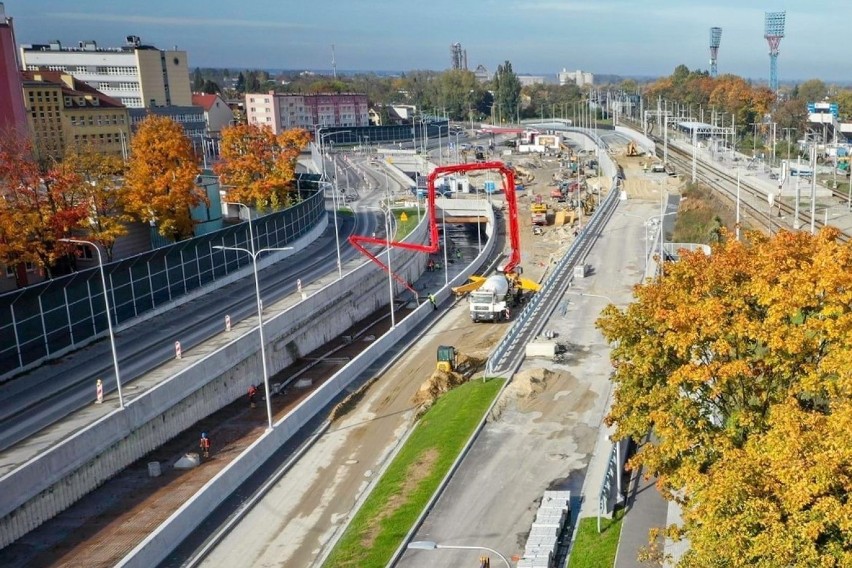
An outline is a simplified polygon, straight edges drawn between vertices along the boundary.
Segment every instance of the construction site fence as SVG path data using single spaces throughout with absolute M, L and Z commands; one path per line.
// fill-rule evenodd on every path
M 6 378 L 84 345 L 106 334 L 108 330 L 105 305 L 99 268 L 95 267 L 1 295 L 0 296 L 0 380 Z M 235 251 L 216 250 L 215 246 L 250 248 L 248 223 L 242 223 L 103 265 L 113 325 L 125 327 L 137 318 L 168 307 L 182 297 L 240 271 L 248 271 L 252 263 L 250 255 Z M 302 192 L 303 200 L 294 206 L 252 220 L 256 250 L 283 247 L 307 233 L 326 215 L 324 199 L 320 191 Z

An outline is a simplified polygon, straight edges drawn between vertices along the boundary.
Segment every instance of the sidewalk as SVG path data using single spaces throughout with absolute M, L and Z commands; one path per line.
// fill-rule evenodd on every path
M 628 487 L 625 512 L 614 568 L 626 568 L 660 566 L 653 561 L 639 562 L 638 558 L 641 551 L 649 548 L 649 531 L 654 528 L 661 528 L 666 526 L 669 505 L 656 488 L 656 477 L 645 479 L 645 468 L 640 468 L 632 474 Z M 663 553 L 664 541 L 662 537 L 658 537 L 655 541 L 655 552 Z M 647 443 L 647 439 L 642 443 Z

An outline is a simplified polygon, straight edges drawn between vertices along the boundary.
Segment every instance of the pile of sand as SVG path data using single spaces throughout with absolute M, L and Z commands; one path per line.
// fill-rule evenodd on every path
M 474 373 L 482 369 L 485 363 L 485 359 L 460 353 L 456 353 L 456 371 L 446 372 L 436 370 L 427 381 L 422 384 L 411 400 L 414 405 L 426 408 L 429 406 L 443 394 L 467 381 Z
M 467 378 L 456 372 L 435 371 L 426 382 L 422 384 L 417 392 L 412 399 L 412 403 L 417 406 L 426 406 L 430 405 L 442 395 L 457 386 L 466 382 Z
M 523 406 L 523 403 L 529 402 L 533 400 L 546 388 L 548 381 L 552 380 L 557 374 L 544 368 L 536 368 L 522 371 L 514 376 L 495 405 L 489 417 L 492 421 L 498 419 L 508 404 L 513 401 Z
M 542 368 L 536 368 L 523 371 L 515 375 L 509 385 L 504 392 L 504 396 L 517 399 L 530 399 L 534 398 L 546 388 L 548 381 L 552 379 L 555 375 L 552 371 Z

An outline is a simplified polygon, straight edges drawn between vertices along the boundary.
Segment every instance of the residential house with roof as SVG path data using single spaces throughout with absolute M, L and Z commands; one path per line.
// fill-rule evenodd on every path
M 200 107 L 204 109 L 204 115 L 207 127 L 208 133 L 212 135 L 218 135 L 222 129 L 235 121 L 235 116 L 229 105 L 218 94 L 192 94 L 192 105 Z

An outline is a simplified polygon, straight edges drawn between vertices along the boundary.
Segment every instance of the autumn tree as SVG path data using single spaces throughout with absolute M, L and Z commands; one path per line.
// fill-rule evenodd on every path
M 44 170 L 35 159 L 32 145 L 29 140 L 14 135 L 0 136 L 0 230 L 0 263 L 10 266 L 28 262 L 40 267 L 48 278 L 55 276 L 57 263 L 66 256 L 70 247 L 57 239 L 70 236 L 72 231 L 79 228 L 87 212 L 79 181 L 74 173 L 55 165 Z
M 724 233 L 710 255 L 683 252 L 680 262 L 666 264 L 665 276 L 634 288 L 635 301 L 623 310 L 609 305 L 597 324 L 612 345 L 614 400 L 607 422 L 616 426 L 616 437 L 640 439 L 651 431 L 655 435 L 630 462 L 659 476 L 659 485 L 669 499 L 679 499 L 684 509 L 684 526 L 671 535 L 689 537 L 692 546 L 681 564 L 685 566 L 852 566 L 852 438 L 848 436 L 852 411 L 852 245 L 839 242 L 839 231 L 829 228 L 816 235 L 782 232 L 772 239 L 750 232 L 742 243 Z
M 268 127 L 250 124 L 223 129 L 220 147 L 220 161 L 214 166 L 214 170 L 228 188 L 227 200 L 241 202 L 259 209 L 278 209 L 290 206 L 300 198 L 294 184 L 296 162 L 301 151 L 310 141 L 310 134 L 302 129 L 289 129 L 276 136 Z
M 206 192 L 195 183 L 196 177 L 200 172 L 191 143 L 180 125 L 167 117 L 149 115 L 140 124 L 131 144 L 131 157 L 125 180 L 127 190 L 125 210 L 143 222 L 155 223 L 160 234 L 164 237 L 179 241 L 193 236 L 195 222 L 191 216 L 191 208 L 207 202 Z
M 743 134 L 747 132 L 750 124 L 761 120 L 763 116 L 771 110 L 775 100 L 775 94 L 764 86 L 754 86 L 741 77 L 728 74 L 713 78 L 707 72 L 696 70 L 690 71 L 685 65 L 679 65 L 669 77 L 664 77 L 649 85 L 645 92 L 645 96 L 651 103 L 659 97 L 671 102 L 675 102 L 689 106 L 696 112 L 700 106 L 708 110 L 713 108 L 729 115 L 734 115 L 738 133 Z
M 124 163 L 118 156 L 99 152 L 91 146 L 70 149 L 61 167 L 76 178 L 79 188 L 79 192 L 86 206 L 86 215 L 82 222 L 82 227 L 86 230 L 87 238 L 100 245 L 105 250 L 107 261 L 113 260 L 113 250 L 116 240 L 127 233 L 126 225 L 133 218 L 125 212 L 126 185 L 123 183 Z

